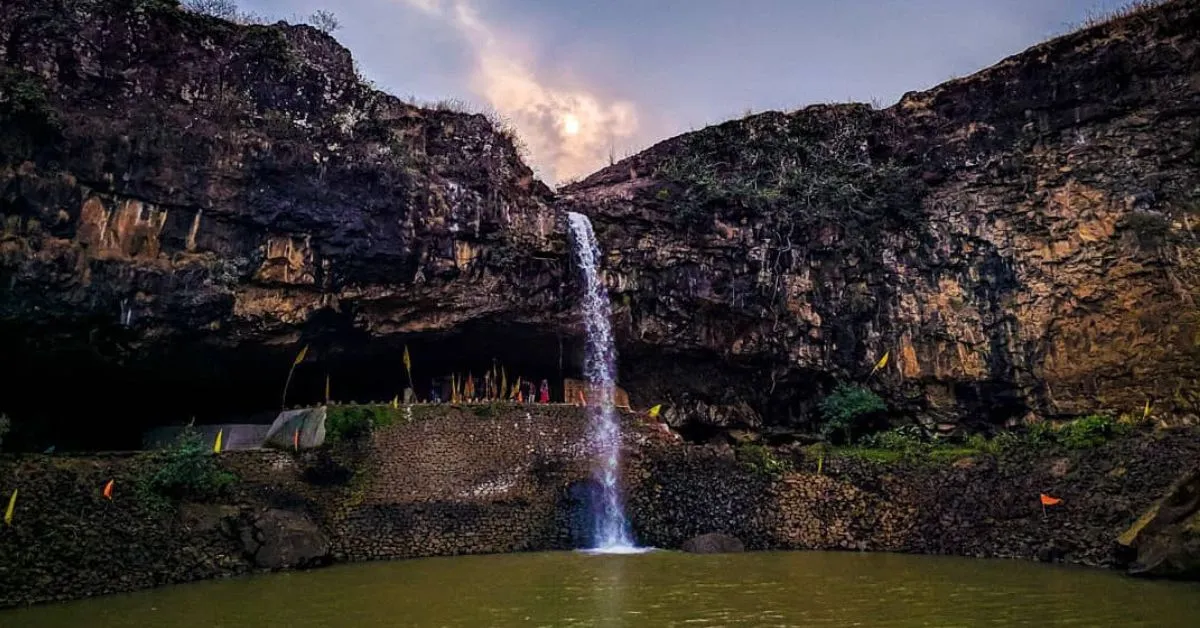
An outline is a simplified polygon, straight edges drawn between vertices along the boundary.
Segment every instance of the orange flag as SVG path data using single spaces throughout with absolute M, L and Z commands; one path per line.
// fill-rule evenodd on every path
M 1040 501 L 1043 506 L 1051 506 L 1056 505 L 1062 502 L 1062 499 L 1052 497 L 1043 493 L 1044 494 L 1040 494 Z
M 584 394 L 582 390 L 581 389 L 578 393 L 580 404 L 582 406 L 586 406 L 586 399 Z
M 293 442 L 295 451 L 298 451 L 299 447 L 299 442 L 300 430 L 297 428 L 294 432 Z
M 110 500 L 112 499 L 112 495 L 114 480 L 110 479 L 106 484 L 103 490 L 103 497 Z

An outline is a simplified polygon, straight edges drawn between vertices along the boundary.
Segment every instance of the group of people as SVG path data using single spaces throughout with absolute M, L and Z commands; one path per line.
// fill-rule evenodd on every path
M 476 378 L 468 378 L 468 383 L 460 389 L 459 395 L 465 402 L 510 400 L 522 403 L 550 403 L 550 387 L 547 379 L 542 379 L 539 385 L 535 385 L 532 381 L 520 380 L 514 386 L 512 391 L 501 391 L 498 383 L 491 381 L 491 373 L 487 373 L 476 386 Z M 431 382 L 431 390 L 430 401 L 434 403 L 441 403 L 445 400 L 442 394 L 443 383 L 436 379 Z M 451 382 L 452 389 L 456 384 Z

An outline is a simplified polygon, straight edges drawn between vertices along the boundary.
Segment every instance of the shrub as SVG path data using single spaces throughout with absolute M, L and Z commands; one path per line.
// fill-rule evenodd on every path
M 219 18 L 231 21 L 235 21 L 239 14 L 236 2 L 233 0 L 183 0 L 181 6 L 186 10 L 191 12 Z
M 1057 433 L 1059 442 L 1066 447 L 1072 449 L 1086 449 L 1095 447 L 1103 444 L 1112 438 L 1127 432 L 1128 426 L 1119 423 L 1109 416 L 1105 415 L 1093 414 L 1067 423 Z
M 981 434 L 973 434 L 966 439 L 965 445 L 967 448 L 996 455 L 1008 450 L 1015 449 L 1020 446 L 1021 440 L 1019 436 L 1013 432 L 1003 431 L 995 435 L 990 439 Z
M 340 22 L 332 12 L 325 10 L 317 10 L 308 17 L 308 24 L 327 34 L 331 34 L 340 28 Z
M 789 470 L 790 466 L 787 462 L 776 457 L 768 447 L 760 444 L 741 444 L 735 450 L 735 458 L 745 467 L 757 473 L 770 476 L 777 476 Z
M 1052 424 L 1043 421 L 1030 425 L 1025 435 L 1025 440 L 1027 444 L 1037 447 L 1053 446 L 1057 441 L 1057 433 Z
M 391 425 L 395 422 L 399 411 L 388 406 L 374 405 L 352 405 L 350 406 L 335 406 L 327 408 L 326 425 L 326 436 L 328 441 L 332 442 L 359 439 L 370 435 L 374 429 Z
M 916 452 L 926 448 L 929 444 L 920 430 L 917 426 L 906 426 L 869 435 L 862 439 L 861 444 L 866 447 L 886 450 L 906 452 Z
M 852 443 L 852 430 L 864 419 L 873 414 L 888 410 L 885 402 L 874 392 L 864 387 L 850 384 L 840 384 L 831 394 L 821 401 L 820 410 L 826 422 L 822 430 L 823 435 L 828 437 L 838 430 L 844 431 L 845 443 Z
M 221 469 L 208 443 L 204 442 L 198 432 L 189 428 L 168 448 L 159 455 L 160 465 L 146 479 L 146 488 L 155 496 L 168 499 L 201 501 L 218 498 L 226 493 L 229 487 L 237 481 L 237 476 Z

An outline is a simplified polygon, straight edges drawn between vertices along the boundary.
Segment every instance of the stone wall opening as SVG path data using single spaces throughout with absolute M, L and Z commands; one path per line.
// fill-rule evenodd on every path
M 180 340 L 144 348 L 138 346 L 142 338 L 123 346 L 89 339 L 57 340 L 50 351 L 13 333 L 0 335 L 9 367 L 0 401 L 0 410 L 11 418 L 15 427 L 3 445 L 8 451 L 77 450 L 128 450 L 141 448 L 143 431 L 154 426 L 227 423 L 269 423 L 285 404 L 283 393 L 289 370 L 302 346 L 309 346 L 305 359 L 296 368 L 287 392 L 286 407 L 315 405 L 325 402 L 327 380 L 332 402 L 389 402 L 398 396 L 402 401 L 410 380 L 402 359 L 407 345 L 411 359 L 411 383 L 418 401 L 428 401 L 436 378 L 474 374 L 480 386 L 485 372 L 502 370 L 509 389 L 519 378 L 537 383 L 544 379 L 550 383 L 552 400 L 561 402 L 563 378 L 578 377 L 582 346 L 576 338 L 560 335 L 556 329 L 517 324 L 493 323 L 464 326 L 449 333 L 419 333 L 368 338 L 366 334 L 324 330 L 276 342 L 260 340 L 233 347 L 216 347 L 199 340 Z

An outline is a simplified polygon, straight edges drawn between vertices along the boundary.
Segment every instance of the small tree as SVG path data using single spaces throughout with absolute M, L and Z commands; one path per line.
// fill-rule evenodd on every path
M 328 34 L 331 34 L 340 28 L 340 22 L 332 12 L 324 10 L 317 10 L 310 15 L 308 19 L 308 24 Z
M 874 413 L 886 411 L 888 406 L 876 393 L 862 386 L 842 383 L 831 394 L 821 401 L 820 410 L 826 421 L 821 433 L 827 437 L 838 430 L 843 430 L 847 445 L 852 442 L 852 430 L 865 418 Z
M 231 21 L 235 21 L 239 17 L 239 13 L 235 0 L 183 0 L 181 6 L 186 10 L 192 12 L 211 16 Z

